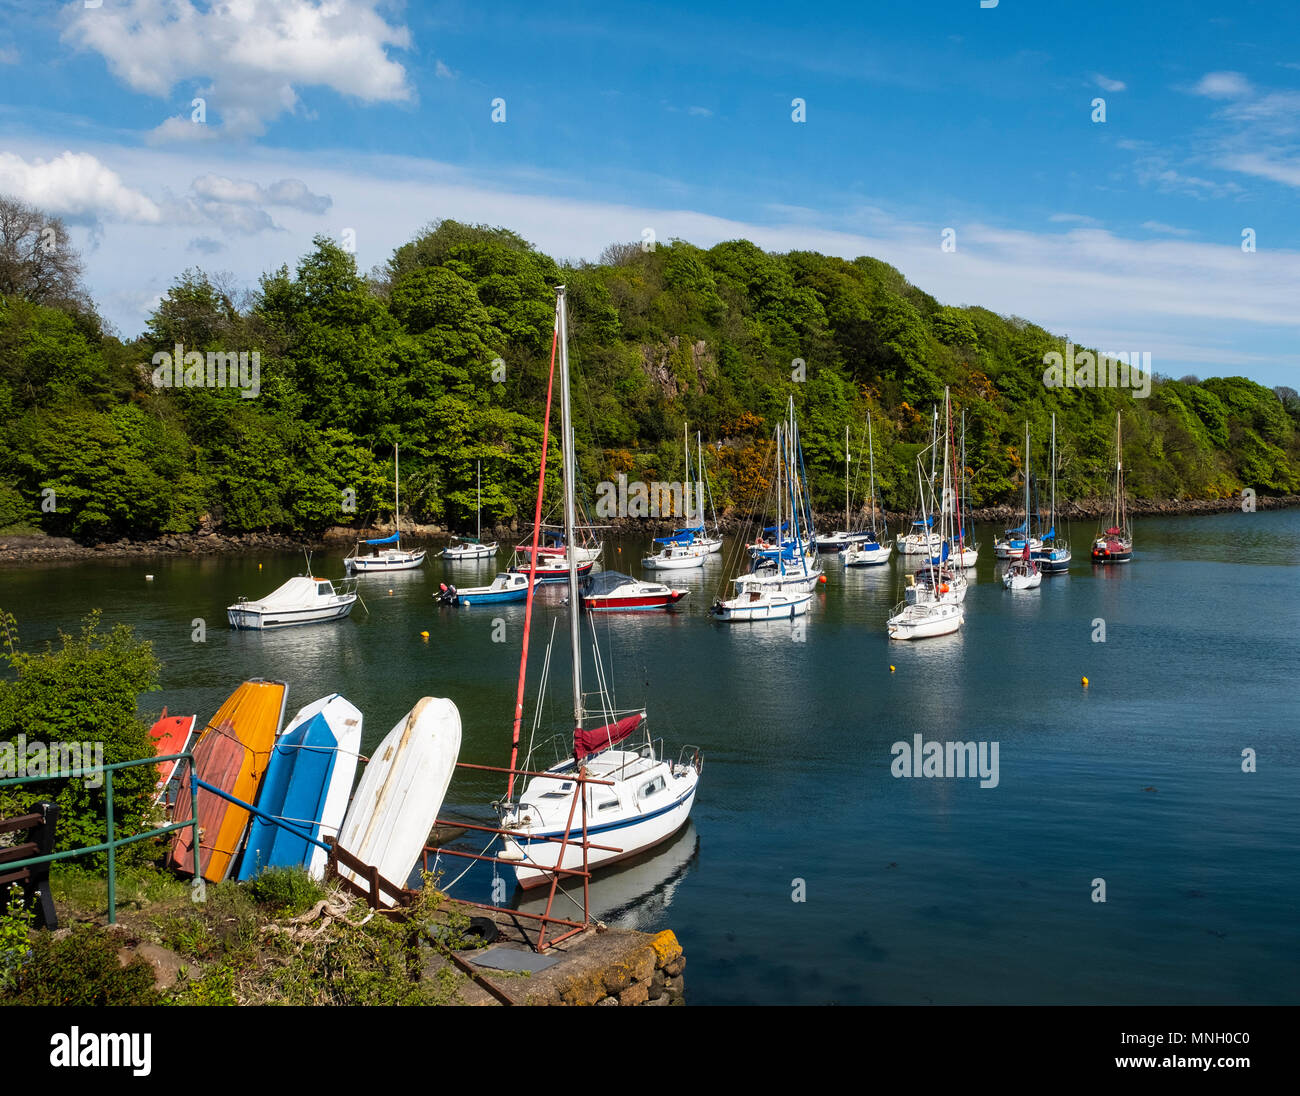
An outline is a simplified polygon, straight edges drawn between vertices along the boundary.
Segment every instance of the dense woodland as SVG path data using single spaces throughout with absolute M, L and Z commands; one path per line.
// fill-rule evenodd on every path
M 1164 499 L 1229 497 L 1250 486 L 1262 495 L 1300 492 L 1300 400 L 1291 389 L 1270 390 L 1241 377 L 1176 380 L 1159 376 L 1147 399 L 1116 389 L 1047 389 L 1043 356 L 1067 341 L 1024 320 L 973 307 L 944 307 L 885 263 L 864 256 L 851 262 L 810 252 L 769 254 L 742 240 L 703 250 L 678 240 L 657 248 L 613 244 L 597 263 L 563 268 L 510 230 L 435 221 L 367 276 L 347 251 L 323 236 L 297 264 L 265 274 L 255 290 L 239 294 L 221 276 L 190 269 L 178 277 L 139 337 L 127 342 L 106 330 L 80 283 L 78 262 L 59 223 L 15 202 L 0 202 L 0 530 L 38 529 L 88 542 L 194 531 L 316 533 L 327 527 L 390 518 L 393 445 L 401 442 L 404 517 L 472 527 L 476 461 L 482 461 L 484 523 L 529 518 L 539 460 L 556 284 L 568 284 L 576 427 L 581 479 L 590 503 L 597 482 L 622 474 L 649 482 L 681 479 L 683 421 L 702 431 L 717 504 L 746 511 L 764 499 L 774 426 L 793 394 L 815 503 L 828 513 L 843 507 L 844 429 L 851 426 L 856 450 L 868 408 L 874 419 L 878 488 L 887 508 L 905 510 L 915 502 L 915 455 L 928 443 L 932 406 L 950 385 L 955 409 L 966 411 L 970 493 L 976 506 L 1017 498 L 1025 419 L 1030 420 L 1035 467 L 1046 452 L 1052 411 L 1057 412 L 1061 496 L 1104 497 L 1111 472 L 1115 411 L 1123 413 L 1129 494 Z M 235 389 L 154 387 L 152 357 L 179 344 L 187 351 L 259 351 L 260 394 L 246 399 Z M 558 430 L 547 465 L 559 468 Z M 357 494 L 354 513 L 343 507 L 347 488 Z

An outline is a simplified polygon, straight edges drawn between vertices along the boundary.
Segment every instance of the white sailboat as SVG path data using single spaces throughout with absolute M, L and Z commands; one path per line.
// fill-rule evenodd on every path
M 484 543 L 482 539 L 481 516 L 481 461 L 476 461 L 477 484 L 476 537 L 454 537 L 451 543 L 441 553 L 442 558 L 451 561 L 468 561 L 495 558 L 498 548 L 497 542 Z
M 1056 445 L 1056 417 L 1053 412 L 1052 419 L 1051 474 L 1051 487 L 1049 521 L 1049 530 L 1042 537 L 1042 549 L 1033 555 L 1043 574 L 1063 573 L 1069 571 L 1072 555 L 1068 542 L 1057 536 L 1055 526 L 1057 515 L 1055 507 L 1057 462 Z
M 948 565 L 952 521 L 955 505 L 948 445 L 950 434 L 951 413 L 948 393 L 945 388 L 946 423 L 940 520 L 939 548 L 910 579 L 904 602 L 899 604 L 887 622 L 889 638 L 906 640 L 936 637 L 957 631 L 964 621 L 963 602 L 967 585 L 965 577 Z M 923 509 L 925 505 L 925 486 L 921 481 L 922 471 L 918 458 L 918 479 Z
M 1033 540 L 1029 537 L 1031 504 L 1030 499 L 1030 450 L 1029 423 L 1026 422 L 1024 474 L 1025 478 L 1025 525 L 1026 537 L 1020 556 L 1010 563 L 1003 575 L 1003 583 L 1005 588 L 1012 591 L 1036 589 L 1041 585 L 1042 575 L 1037 562 L 1033 557 Z
M 892 552 L 892 542 L 886 541 L 882 543 L 877 535 L 876 512 L 876 499 L 874 481 L 874 451 L 871 416 L 868 410 L 867 421 L 869 462 L 870 472 L 870 527 L 866 532 L 853 534 L 851 541 L 844 553 L 844 566 L 851 567 L 876 566 L 888 562 Z
M 673 835 L 688 819 L 698 785 L 702 763 L 698 749 L 686 746 L 676 761 L 670 761 L 658 741 L 651 738 L 645 709 L 618 711 L 607 688 L 608 676 L 598 672 L 598 707 L 589 710 L 584 688 L 578 560 L 569 552 L 569 601 L 573 702 L 573 734 L 563 736 L 566 759 L 530 780 L 515 804 L 509 801 L 514 781 L 499 807 L 504 838 L 501 858 L 513 862 L 518 883 L 525 888 L 549 882 L 547 867 L 582 868 L 584 837 L 605 848 L 586 850 L 586 864 L 593 868 L 640 853 Z M 574 443 L 571 422 L 565 289 L 557 288 L 556 334 L 560 353 L 566 543 L 573 543 L 576 524 Z M 575 779 L 580 773 L 609 784 L 586 786 L 582 818 L 575 816 Z M 603 668 L 597 650 L 597 669 Z
M 394 533 L 388 537 L 368 540 L 363 543 L 370 546 L 395 545 L 391 548 L 386 547 L 370 555 L 360 555 L 360 542 L 345 559 L 344 563 L 347 570 L 359 573 L 387 572 L 416 569 L 423 564 L 427 553 L 424 549 L 406 550 L 401 547 L 400 519 L 399 457 L 398 445 L 394 446 Z
M 961 485 L 958 513 L 958 535 L 952 556 L 953 563 L 959 567 L 968 569 L 977 566 L 979 546 L 974 540 L 974 523 L 970 516 L 969 495 L 966 475 L 967 471 L 965 417 L 964 408 L 961 417 L 960 474 L 958 481 Z

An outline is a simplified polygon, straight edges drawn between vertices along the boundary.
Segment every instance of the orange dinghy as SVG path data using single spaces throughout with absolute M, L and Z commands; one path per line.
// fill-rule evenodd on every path
M 248 803 L 255 803 L 258 788 L 267 767 L 284 714 L 288 687 L 283 683 L 255 679 L 242 684 L 211 719 L 194 747 L 195 769 L 200 779 Z M 218 883 L 227 876 L 250 819 L 249 811 L 200 788 L 198 797 L 200 824 L 199 868 L 205 880 Z M 178 871 L 193 872 L 192 830 L 184 829 L 177 831 L 169 861 Z M 189 814 L 189 778 L 183 775 L 175 812 L 182 818 Z
M 161 757 L 184 752 L 191 732 L 196 721 L 196 716 L 168 716 L 165 706 L 160 717 L 151 729 L 150 734 L 154 740 L 156 754 Z M 159 779 L 157 787 L 159 794 L 163 791 L 173 775 L 178 761 L 158 762 Z

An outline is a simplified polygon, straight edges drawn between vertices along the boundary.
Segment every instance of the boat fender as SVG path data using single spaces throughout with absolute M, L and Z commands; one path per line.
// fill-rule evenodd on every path
M 949 585 L 946 583 L 941 583 L 939 589 L 940 593 L 949 593 Z

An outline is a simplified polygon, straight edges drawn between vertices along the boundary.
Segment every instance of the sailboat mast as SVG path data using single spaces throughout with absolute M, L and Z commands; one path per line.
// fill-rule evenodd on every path
M 399 469 L 399 447 L 395 442 L 395 481 L 394 485 L 395 491 L 394 522 L 395 532 L 400 540 L 400 505 L 399 484 L 400 480 Z
M 868 440 L 870 475 L 871 511 L 872 532 L 876 532 L 875 515 L 876 503 L 874 491 L 874 452 L 871 415 L 868 410 Z
M 850 428 L 846 422 L 845 463 L 845 497 L 846 501 L 845 514 L 845 531 L 850 532 L 850 517 L 849 512 L 850 508 L 849 499 L 849 467 L 850 463 L 849 444 L 849 438 Z
M 1025 480 L 1025 536 L 1027 545 L 1031 537 L 1032 533 L 1030 521 L 1030 487 L 1029 483 L 1030 471 L 1030 447 L 1029 424 L 1027 420 L 1026 425 L 1025 460 L 1024 476 Z
M 477 481 L 477 508 L 476 539 L 481 540 L 481 460 L 476 461 Z
M 569 613 L 570 619 L 573 697 L 575 729 L 581 727 L 584 712 L 581 675 L 582 667 L 580 639 L 580 622 L 577 555 L 575 549 L 575 528 L 576 524 L 575 501 L 575 468 L 574 439 L 571 421 L 571 408 L 567 343 L 567 306 L 564 286 L 559 286 L 561 391 L 563 475 L 564 488 L 565 542 L 569 565 Z
M 689 444 L 688 423 L 684 421 L 683 434 L 683 441 L 685 470 L 683 486 L 685 518 L 684 525 L 688 527 L 692 524 L 691 485 L 689 458 Z
M 1050 528 L 1054 535 L 1055 529 L 1055 498 L 1057 465 L 1056 446 L 1056 425 L 1055 412 L 1052 417 L 1051 474 Z
M 1122 425 L 1121 414 L 1117 410 L 1117 462 L 1116 485 L 1115 518 L 1114 525 L 1123 531 L 1123 527 L 1120 522 L 1121 511 L 1123 504 L 1122 465 Z

